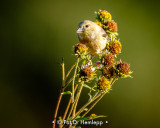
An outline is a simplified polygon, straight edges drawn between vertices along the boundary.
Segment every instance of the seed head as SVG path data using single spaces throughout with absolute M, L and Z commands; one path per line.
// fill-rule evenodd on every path
M 98 18 L 98 20 L 103 23 L 107 23 L 107 21 L 112 19 L 112 17 L 110 13 L 108 11 L 104 10 L 99 10 L 98 14 L 97 12 Z
M 80 43 L 78 44 L 76 44 L 74 48 L 74 51 L 76 55 L 81 55 L 87 51 L 87 48 L 84 44 Z
M 80 70 L 80 75 L 81 79 L 86 80 L 87 80 L 92 77 L 93 77 L 94 73 L 90 67 L 84 67 L 84 68 Z
M 130 72 L 130 67 L 128 63 L 124 62 L 121 62 L 117 64 L 117 68 L 119 71 L 121 73 L 125 75 L 128 75 Z
M 102 77 L 100 78 L 99 78 L 97 86 L 97 89 L 104 91 L 106 91 L 110 89 L 111 85 L 110 86 L 110 82 L 106 77 Z
M 112 32 L 117 32 L 118 31 L 117 24 L 117 23 L 112 20 L 113 21 L 108 21 L 107 24 L 108 29 Z
M 102 73 L 105 77 L 109 79 L 116 75 L 116 71 L 114 67 L 105 67 L 102 71 Z
M 99 13 L 100 16 L 105 19 L 110 19 L 111 21 L 112 17 L 111 15 L 108 11 L 104 10 L 100 10 Z
M 105 66 L 110 67 L 108 66 L 112 66 L 115 62 L 114 56 L 111 54 L 109 54 L 104 57 L 102 57 L 102 62 L 104 65 Z
M 121 52 L 122 48 L 122 47 L 121 43 L 117 40 L 112 42 L 111 42 L 109 46 L 109 50 L 113 55 L 117 55 Z

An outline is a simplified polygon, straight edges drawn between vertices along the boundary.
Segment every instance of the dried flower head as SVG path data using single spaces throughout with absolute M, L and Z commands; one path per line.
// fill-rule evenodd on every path
M 74 47 L 74 51 L 76 55 L 81 55 L 87 51 L 88 50 L 86 46 L 84 44 L 80 43 L 78 45 L 77 43 Z
M 112 16 L 111 15 L 108 11 L 104 10 L 99 10 L 98 14 L 97 12 L 98 20 L 103 23 L 107 23 L 107 21 L 112 19 Z
M 108 21 L 107 24 L 108 29 L 112 32 L 117 32 L 117 30 L 118 32 L 117 23 L 112 20 L 110 21 Z
M 109 79 L 112 78 L 114 78 L 112 77 L 116 75 L 116 71 L 114 67 L 105 67 L 104 69 L 103 67 L 102 73 L 105 77 Z
M 121 52 L 122 48 L 122 47 L 121 43 L 117 40 L 112 42 L 111 42 L 109 46 L 109 50 L 113 55 L 117 55 Z
M 128 63 L 124 62 L 121 62 L 117 64 L 117 68 L 119 71 L 121 73 L 125 75 L 128 75 L 130 72 L 130 67 Z
M 91 67 L 88 66 L 83 68 L 80 70 L 80 78 L 83 80 L 87 80 L 94 76 L 94 72 Z
M 111 21 L 112 17 L 111 15 L 108 11 L 104 10 L 101 10 L 100 9 L 99 14 L 103 19 L 110 19 Z
M 115 62 L 114 56 L 111 54 L 109 54 L 103 57 L 102 58 L 102 62 L 105 66 L 109 67 L 107 66 L 112 66 Z
M 97 89 L 104 91 L 106 91 L 110 89 L 111 85 L 110 86 L 110 82 L 106 77 L 102 77 L 100 78 L 99 78 L 97 86 Z
M 107 27 L 109 30 L 109 31 L 113 32 L 117 32 L 118 31 L 117 24 L 117 23 L 112 20 L 113 21 L 108 21 L 107 23 Z

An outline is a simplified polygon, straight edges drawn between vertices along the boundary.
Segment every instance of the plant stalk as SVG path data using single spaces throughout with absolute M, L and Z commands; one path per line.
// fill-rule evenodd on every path
M 107 92 L 106 92 L 102 94 L 101 95 L 91 106 L 82 116 L 83 117 L 96 105 L 102 98 Z M 116 77 L 112 80 L 111 85 L 111 87 L 114 83 L 118 78 Z
M 69 100 L 69 101 L 64 114 L 62 120 L 64 121 L 68 112 L 72 99 L 71 96 Z M 75 90 L 76 92 L 78 85 L 79 84 L 76 84 L 74 92 Z
M 92 104 L 94 105 L 90 105 L 92 106 L 80 117 L 83 117 L 96 105 L 106 93 L 104 93 Z
M 92 104 L 94 105 L 90 105 L 92 106 L 80 117 L 84 117 L 89 111 L 90 113 L 90 111 L 101 99 L 106 93 L 105 93 L 101 94 L 101 96 Z M 75 127 L 78 123 L 78 122 L 73 126 Z
M 70 69 L 67 74 L 65 78 L 65 82 L 66 81 L 71 72 L 76 65 L 75 63 Z
M 70 117 L 74 107 L 76 99 L 72 104 L 70 111 L 67 117 L 67 122 L 69 118 Z M 77 93 L 76 98 L 77 100 L 78 93 L 81 87 L 79 87 L 79 89 Z
M 79 91 L 77 93 L 74 106 L 73 111 L 73 116 L 72 117 L 76 116 L 75 115 L 76 110 L 79 99 L 83 88 L 84 82 L 85 81 L 82 81 Z
M 80 116 L 81 112 L 83 112 L 85 108 L 98 98 L 100 95 L 101 97 L 101 94 L 97 95 L 99 92 L 98 92 L 92 97 L 94 98 L 92 98 L 81 108 L 79 110 L 72 119 L 73 121 L 79 114 Z
M 74 101 L 74 88 L 75 84 L 74 86 L 75 82 L 75 78 L 77 73 L 78 64 L 79 62 L 79 58 L 78 57 L 76 64 L 75 70 L 72 83 L 72 104 Z
M 62 97 L 62 93 L 64 92 L 65 78 L 65 71 L 64 58 L 62 58 L 62 65 L 61 63 L 62 67 L 62 85 L 61 89 L 57 103 L 55 110 L 53 121 L 53 128 L 55 128 L 56 124 L 56 120 L 59 107 Z
M 79 89 L 76 96 L 75 100 L 73 104 L 73 106 L 71 110 L 71 113 L 73 111 L 72 116 L 73 119 L 75 116 L 75 114 L 78 102 L 80 95 L 81 94 L 84 83 L 84 81 L 82 81 Z M 69 128 L 72 126 L 72 123 L 69 125 Z M 72 121 L 72 119 L 70 120 Z M 73 110 L 72 110 L 72 109 L 73 109 Z

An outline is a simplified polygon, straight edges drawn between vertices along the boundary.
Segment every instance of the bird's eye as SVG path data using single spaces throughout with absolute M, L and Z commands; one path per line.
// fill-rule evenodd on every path
M 87 28 L 90 26 L 88 25 L 84 26 Z

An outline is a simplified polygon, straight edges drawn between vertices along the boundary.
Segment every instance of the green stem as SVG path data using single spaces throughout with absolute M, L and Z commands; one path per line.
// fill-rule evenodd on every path
M 78 92 L 77 93 L 74 106 L 73 111 L 73 116 L 72 117 L 76 116 L 75 115 L 76 110 L 79 99 L 80 95 L 81 94 L 84 83 L 84 81 L 82 81 L 81 85 Z
M 88 102 L 75 114 L 75 117 L 72 120 L 75 119 L 77 116 L 80 115 L 82 111 L 90 104 L 94 101 L 96 102 L 87 111 L 85 115 L 90 111 L 100 100 L 108 92 L 100 94 L 97 96 L 94 97 Z M 118 78 L 118 77 L 116 77 L 112 80 L 112 82 L 111 82 L 111 87 Z M 97 98 L 98 98 L 98 99 Z M 97 99 L 97 100 L 96 99 Z M 95 100 L 96 100 L 96 101 Z
M 106 92 L 102 94 L 101 95 L 91 106 L 82 116 L 83 117 L 96 105 L 102 98 L 107 92 Z M 116 77 L 112 80 L 111 85 L 111 87 L 114 83 L 118 78 L 119 77 Z
M 97 92 L 85 105 L 81 108 L 79 110 L 72 119 L 73 121 L 79 114 L 80 116 L 81 112 L 83 112 L 85 108 L 89 105 L 101 95 L 102 94 L 96 95 L 100 92 Z
M 65 88 L 73 81 L 73 77 L 71 78 L 70 79 L 66 84 L 64 87 Z
M 71 120 L 75 117 L 75 114 L 78 102 L 80 95 L 81 94 L 84 83 L 84 80 L 83 82 L 82 80 L 81 85 L 77 93 L 73 106 L 74 106 L 73 109 L 72 119 Z M 69 126 L 69 128 L 72 126 L 72 122 Z
M 66 80 L 75 66 L 77 65 L 75 63 L 70 69 L 67 74 L 65 78 L 65 82 Z
M 79 59 L 78 57 L 76 64 L 75 70 L 72 83 L 72 104 L 74 101 L 74 89 L 75 79 L 77 71 L 79 60 Z
M 62 60 L 62 87 L 66 86 L 65 85 L 65 71 L 64 58 Z
M 104 93 L 92 104 L 94 105 L 90 105 L 92 106 L 80 117 L 83 117 L 96 105 L 106 93 Z
M 82 87 L 82 83 L 81 86 L 80 86 L 76 95 L 75 101 L 73 102 L 69 113 L 67 119 L 68 120 L 71 115 L 72 112 L 74 108 L 76 102 L 79 94 L 82 89 L 83 85 Z M 72 117 L 75 116 L 75 113 L 73 113 Z
M 64 114 L 62 120 L 64 121 L 68 112 L 68 110 L 69 110 L 72 99 L 71 96 L 69 100 L 69 101 Z M 75 92 L 77 90 L 78 84 L 76 84 L 75 88 Z M 63 128 L 63 125 L 62 126 Z
M 53 122 L 53 128 L 55 128 L 56 120 L 59 107 L 62 97 L 62 93 L 64 92 L 65 78 L 65 69 L 64 62 L 64 58 L 62 58 L 62 85 L 61 89 L 57 103 L 54 115 Z
M 111 87 L 113 85 L 118 78 L 117 76 L 114 78 L 113 79 L 111 83 Z
M 100 97 L 92 104 L 94 105 L 90 105 L 92 106 L 80 117 L 83 117 L 96 105 L 106 93 L 102 93 Z M 75 127 L 78 123 L 78 122 L 73 126 Z

